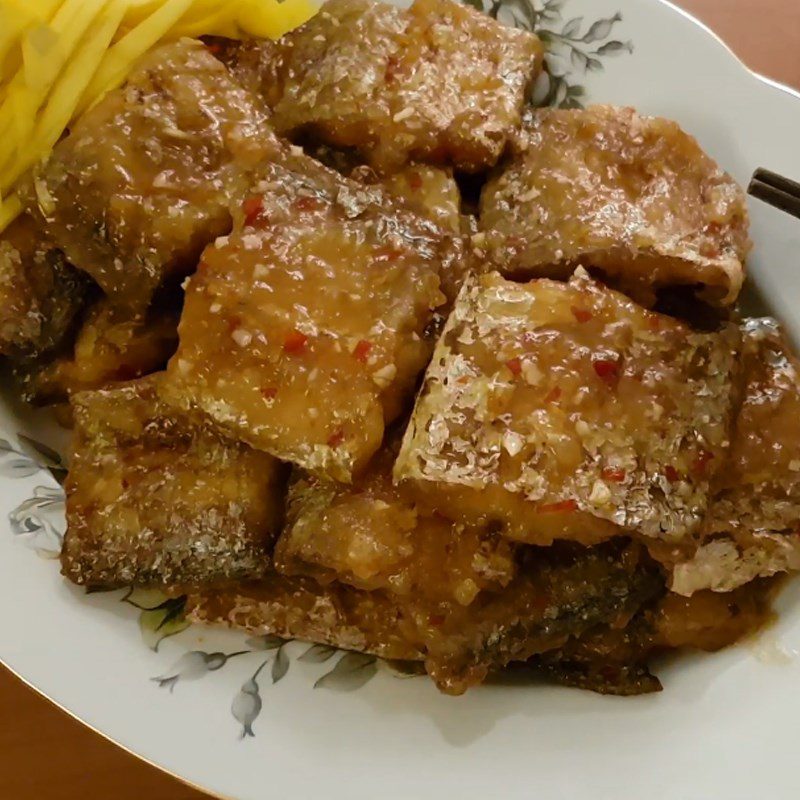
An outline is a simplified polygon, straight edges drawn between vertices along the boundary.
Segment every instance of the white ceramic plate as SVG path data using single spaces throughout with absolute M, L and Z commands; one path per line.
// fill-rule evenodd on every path
M 779 623 L 759 641 L 715 655 L 681 657 L 660 668 L 664 693 L 625 700 L 547 686 L 488 685 L 459 698 L 440 696 L 428 680 L 401 680 L 382 665 L 349 657 L 317 689 L 314 682 L 335 668 L 341 655 L 314 650 L 303 660 L 307 645 L 249 641 L 239 634 L 190 628 L 164 640 L 156 653 L 144 644 L 136 623 L 140 615 L 148 638 L 171 609 L 140 613 L 118 593 L 86 596 L 60 579 L 56 562 L 36 555 L 56 552 L 64 525 L 61 491 L 24 435 L 52 443 L 53 427 L 21 414 L 8 392 L 0 404 L 0 651 L 3 662 L 41 692 L 98 731 L 169 772 L 220 796 L 253 800 L 269 797 L 383 798 L 566 798 L 570 800 L 736 798 L 796 798 L 800 787 L 796 735 L 800 701 L 800 580 L 781 594 Z M 659 0 L 548 0 L 549 12 L 538 6 L 539 24 L 555 33 L 555 60 L 566 77 L 549 89 L 561 100 L 580 97 L 566 85 L 586 87 L 581 100 L 624 104 L 677 120 L 743 183 L 757 165 L 800 176 L 800 97 L 747 71 L 717 39 L 686 15 Z M 800 223 L 753 202 L 754 251 L 749 271 L 757 292 L 800 342 Z M 177 623 L 168 621 L 160 632 L 173 632 Z M 160 686 L 153 677 L 174 678 Z

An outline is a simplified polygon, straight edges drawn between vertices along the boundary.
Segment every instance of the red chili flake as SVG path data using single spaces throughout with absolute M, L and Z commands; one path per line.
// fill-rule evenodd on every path
M 558 400 L 562 395 L 562 391 L 560 387 L 553 387 L 544 398 L 544 402 L 554 402 Z
M 696 459 L 692 463 L 692 471 L 700 474 L 704 473 L 707 465 L 714 457 L 713 453 L 705 450 L 701 450 Z
M 385 72 L 385 81 L 389 83 L 393 81 L 394 77 L 399 65 L 399 61 L 396 57 L 390 56 L 387 61 Z
M 538 507 L 537 511 L 540 513 L 570 513 L 577 510 L 577 502 L 572 499 L 542 505 Z
M 404 251 L 390 245 L 385 245 L 378 248 L 375 253 L 375 260 L 379 262 L 388 262 L 395 261 L 404 254 Z
M 245 200 L 242 205 L 242 210 L 245 216 L 245 224 L 251 226 L 257 221 L 263 211 L 263 201 L 261 197 L 250 197 Z
M 283 347 L 284 352 L 292 354 L 300 354 L 305 350 L 308 339 L 306 335 L 296 330 L 294 330 L 287 334 L 284 340 Z
M 262 397 L 267 400 L 274 399 L 277 394 L 277 388 L 273 387 L 266 387 L 261 390 Z
M 419 172 L 414 171 L 410 173 L 408 177 L 408 181 L 409 187 L 413 190 L 418 190 L 422 188 L 423 182 L 422 177 Z
M 506 365 L 513 375 L 517 376 L 521 373 L 522 369 L 522 363 L 519 357 L 513 357 L 506 362 Z
M 222 51 L 222 45 L 219 43 L 213 42 L 215 43 L 207 43 L 206 48 L 210 53 L 215 55 Z
M 671 465 L 667 465 L 664 470 L 666 478 L 671 482 L 677 482 L 680 478 L 678 471 Z
M 579 323 L 583 323 L 587 322 L 592 319 L 593 316 L 591 312 L 585 309 L 573 306 L 571 309 L 572 314 Z
M 603 380 L 609 384 L 615 382 L 619 375 L 619 362 L 607 359 L 599 359 L 592 362 L 595 373 Z
M 240 317 L 235 315 L 231 315 L 233 316 L 228 317 L 227 322 L 228 331 L 232 333 L 240 327 L 241 327 L 242 321 Z
M 343 442 L 345 438 L 344 432 L 341 428 L 338 429 L 328 438 L 327 443 L 329 447 L 334 448 L 338 447 Z
M 359 340 L 354 349 L 353 354 L 356 359 L 364 363 L 367 361 L 367 357 L 372 347 L 372 342 L 365 340 Z
M 602 469 L 601 475 L 604 479 L 611 482 L 621 482 L 625 480 L 626 476 L 626 471 L 620 468 L 606 467 Z
M 437 627 L 442 625 L 445 620 L 445 616 L 442 614 L 430 614 L 429 617 L 429 624 Z
M 309 196 L 302 196 L 295 201 L 294 206 L 296 210 L 305 211 L 317 210 L 320 206 L 319 202 L 316 198 Z

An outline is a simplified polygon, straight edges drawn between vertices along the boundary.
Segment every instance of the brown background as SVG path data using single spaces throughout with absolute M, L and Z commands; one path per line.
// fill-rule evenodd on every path
M 0 799 L 11 800 L 200 800 L 208 796 L 189 788 L 129 755 L 71 719 L 0 668 Z M 748 65 L 763 74 L 800 89 L 800 7 L 797 0 L 682 0 L 682 5 L 716 30 Z

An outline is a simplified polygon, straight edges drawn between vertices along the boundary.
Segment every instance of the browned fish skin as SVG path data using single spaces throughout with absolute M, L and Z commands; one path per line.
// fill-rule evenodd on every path
M 688 595 L 705 588 L 721 591 L 729 591 L 758 577 L 800 569 L 800 384 L 800 368 L 779 325 L 771 318 L 745 320 L 743 324 L 743 347 L 739 368 L 742 374 L 741 404 L 736 417 L 729 454 L 718 479 L 713 500 L 693 558 L 674 564 L 671 584 L 673 591 Z
M 21 215 L 0 235 L 0 355 L 6 355 L 16 359 L 34 357 L 47 353 L 57 348 L 68 338 L 74 327 L 76 318 L 82 309 L 90 288 L 90 281 L 67 264 L 60 252 L 48 244 L 34 220 L 28 215 Z
M 650 306 L 659 287 L 687 284 L 703 286 L 702 297 L 709 302 L 728 305 L 737 299 L 744 277 L 743 262 L 750 247 L 746 203 L 743 191 L 674 121 L 637 115 L 632 109 L 595 105 L 585 110 L 541 109 L 528 115 L 515 145 L 513 158 L 485 188 L 481 200 L 480 221 L 483 231 L 477 241 L 504 274 L 532 277 L 567 277 L 577 264 L 598 268 L 618 287 Z
M 277 151 L 278 141 L 270 131 L 261 102 L 234 82 L 222 64 L 199 42 L 186 39 L 157 48 L 142 59 L 123 87 L 108 94 L 76 123 L 68 136 L 59 143 L 29 190 L 29 205 L 45 214 L 49 234 L 74 265 L 92 276 L 115 304 L 137 311 L 145 309 L 157 287 L 167 279 L 179 277 L 192 271 L 204 246 L 231 227 L 229 201 L 247 188 L 250 167 Z
M 277 460 L 220 436 L 207 425 L 174 413 L 158 401 L 156 394 L 157 375 L 111 389 L 79 393 L 73 399 L 75 426 L 72 458 L 66 483 L 68 528 L 62 554 L 62 572 L 75 583 L 107 588 L 134 585 L 205 585 L 224 580 L 244 579 L 262 575 L 269 566 L 271 546 L 281 521 L 283 502 L 282 470 Z
M 424 503 L 450 518 L 476 525 L 491 519 L 503 523 L 506 536 L 543 546 L 560 537 L 590 543 L 629 530 L 649 541 L 679 544 L 700 525 L 706 510 L 710 482 L 728 445 L 731 404 L 731 374 L 739 336 L 735 325 L 715 334 L 696 334 L 680 322 L 642 309 L 624 296 L 595 282 L 580 269 L 568 284 L 542 279 L 525 284 L 511 283 L 494 273 L 467 280 L 437 346 L 395 466 L 394 479 L 408 483 Z
M 287 523 L 276 545 L 274 561 L 278 571 L 291 575 L 309 575 L 324 583 L 335 580 L 366 590 L 380 589 L 394 594 L 452 601 L 468 606 L 482 590 L 499 591 L 511 581 L 515 573 L 514 551 L 510 543 L 484 530 L 455 525 L 440 517 L 426 517 L 392 484 L 391 473 L 399 442 L 385 445 L 372 460 L 366 472 L 350 486 L 324 481 L 301 473 L 291 482 L 287 504 Z
M 380 591 L 367 592 L 333 582 L 324 587 L 309 579 L 270 575 L 260 582 L 190 594 L 190 617 L 195 621 L 238 626 L 257 634 L 270 633 L 289 638 L 299 638 L 396 659 L 425 660 L 427 671 L 443 691 L 458 695 L 513 660 L 519 660 L 561 646 L 573 636 L 601 624 L 627 619 L 663 585 L 663 581 L 642 556 L 642 549 L 619 541 L 590 548 L 556 546 L 532 553 L 522 571 L 503 593 L 485 592 L 469 606 L 412 595 L 405 597 Z
M 314 19 L 285 38 L 280 69 L 282 96 L 274 107 L 274 124 L 281 133 L 309 130 L 333 145 L 358 147 L 374 167 L 388 173 L 411 158 L 451 164 L 465 171 L 480 171 L 496 163 L 512 130 L 518 125 L 526 90 L 541 66 L 542 48 L 536 35 L 508 27 L 453 0 L 419 0 L 407 11 L 369 0 L 332 0 Z
M 59 356 L 19 364 L 15 370 L 25 401 L 38 404 L 63 402 L 76 392 L 103 388 L 115 383 L 135 379 L 163 369 L 177 347 L 179 310 L 175 308 L 151 308 L 145 316 L 136 315 L 117 309 L 106 299 L 101 299 L 88 312 L 79 329 L 73 346 Z
M 181 324 L 179 350 L 169 363 L 163 396 L 172 403 L 196 405 L 232 436 L 322 476 L 348 482 L 380 447 L 385 424 L 396 418 L 411 398 L 418 377 L 433 349 L 424 332 L 443 296 L 439 290 L 439 271 L 452 249 L 453 239 L 431 222 L 393 204 L 380 189 L 354 183 L 298 154 L 284 162 L 265 165 L 262 178 L 244 204 L 235 232 L 206 249 L 200 269 L 189 281 Z

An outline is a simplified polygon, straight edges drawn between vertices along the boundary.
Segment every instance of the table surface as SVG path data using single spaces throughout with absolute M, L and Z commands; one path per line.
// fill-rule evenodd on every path
M 0 667 L 0 797 L 4 800 L 67 800 L 105 798 L 116 800 L 201 800 L 208 796 L 186 786 L 130 755 L 78 723 L 40 697 Z M 682 0 L 681 4 L 717 31 L 749 66 L 767 76 L 800 88 L 800 11 L 795 0 Z

